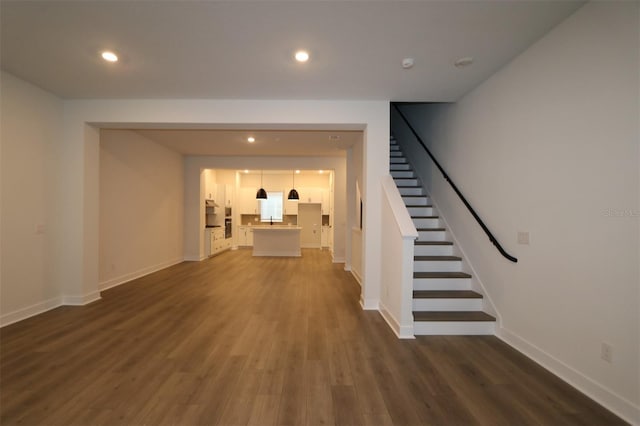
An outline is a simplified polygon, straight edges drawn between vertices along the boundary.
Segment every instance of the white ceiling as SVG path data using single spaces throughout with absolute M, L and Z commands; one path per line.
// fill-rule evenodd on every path
M 339 156 L 344 157 L 348 148 L 362 140 L 363 133 L 359 131 L 293 131 L 257 130 L 177 129 L 138 129 L 137 133 L 170 149 L 185 155 L 245 156 Z M 247 138 L 252 135 L 255 139 L 255 143 L 248 143 Z
M 583 3 L 571 1 L 419 1 L 380 0 L 376 1 L 324 1 L 302 0 L 278 1 L 2 1 L 0 7 L 1 62 L 4 70 L 65 98 L 206 98 L 229 99 L 369 99 L 403 101 L 454 101 L 485 79 L 578 8 Z M 305 65 L 294 63 L 291 56 L 298 47 L 310 50 L 311 60 Z M 98 55 L 104 49 L 114 49 L 122 59 L 116 64 L 105 63 Z M 464 56 L 474 56 L 475 64 L 463 69 L 454 68 L 453 61 Z M 404 71 L 400 64 L 403 57 L 415 57 L 415 67 Z

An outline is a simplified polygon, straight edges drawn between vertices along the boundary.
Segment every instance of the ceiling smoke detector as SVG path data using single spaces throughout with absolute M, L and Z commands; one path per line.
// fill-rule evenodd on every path
M 409 69 L 413 67 L 415 62 L 414 58 L 404 58 L 402 61 L 402 67 L 405 69 Z
M 472 64 L 474 60 L 472 57 L 464 57 L 459 59 L 454 62 L 454 66 L 458 68 L 463 68 L 468 66 Z
M 333 141 L 337 141 L 340 140 L 340 136 L 338 135 L 330 135 L 329 138 L 329 140 Z

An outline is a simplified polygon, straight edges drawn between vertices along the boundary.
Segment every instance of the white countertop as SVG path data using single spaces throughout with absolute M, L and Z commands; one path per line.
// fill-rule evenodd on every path
M 260 225 L 258 226 L 248 226 L 246 227 L 251 228 L 257 230 L 300 230 L 303 228 L 299 226 L 279 225 Z

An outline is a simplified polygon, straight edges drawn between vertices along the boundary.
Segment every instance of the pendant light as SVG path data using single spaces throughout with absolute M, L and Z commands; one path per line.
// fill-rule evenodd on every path
M 261 186 L 257 192 L 256 197 L 256 199 L 267 199 L 267 194 L 263 187 L 263 172 L 261 169 Z
M 292 170 L 292 176 L 293 186 L 292 188 L 288 194 L 288 200 L 299 200 L 299 195 L 296 189 L 295 188 L 295 171 Z

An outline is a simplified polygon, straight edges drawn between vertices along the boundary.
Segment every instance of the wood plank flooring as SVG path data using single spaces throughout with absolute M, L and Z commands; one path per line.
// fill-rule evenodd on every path
M 612 425 L 625 423 L 494 337 L 423 337 L 409 341 L 398 340 L 377 312 L 363 311 L 359 305 L 359 286 L 341 266 L 332 264 L 328 252 L 304 249 L 302 258 L 253 258 L 248 250 L 227 252 L 203 262 L 186 262 L 104 292 L 102 300 L 84 307 L 62 307 L 0 330 L 0 424 L 51 425 L 484 425 Z

